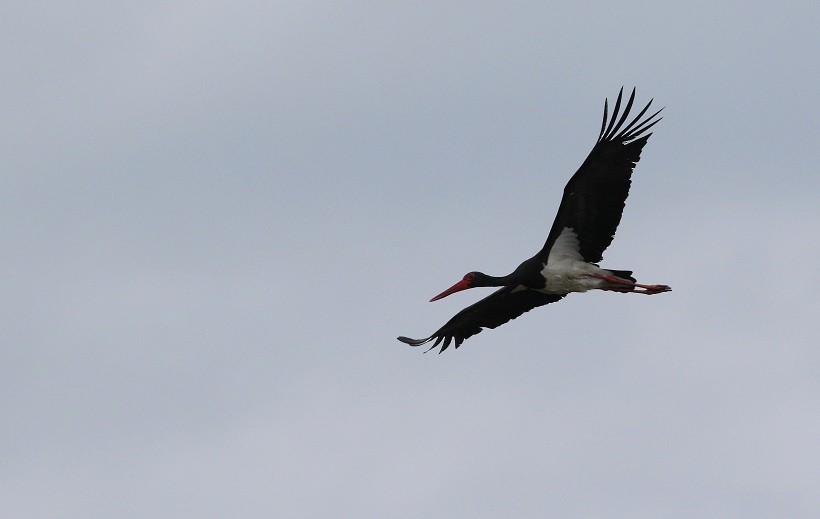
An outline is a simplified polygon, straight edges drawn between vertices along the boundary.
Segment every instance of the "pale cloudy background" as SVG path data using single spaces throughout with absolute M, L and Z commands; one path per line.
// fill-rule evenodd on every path
M 816 2 L 229 2 L 19 2 L 6 5 L 0 18 L 1 173 L 0 236 L 0 514 L 4 517 L 562 517 L 816 517 L 820 506 L 820 258 L 818 154 L 818 8 Z M 634 269 L 642 281 L 671 284 L 675 292 L 650 298 L 607 293 L 576 295 L 469 340 L 458 350 L 425 355 L 396 341 L 396 335 L 424 336 L 488 290 L 473 290 L 430 305 L 428 299 L 473 269 L 504 275 L 541 246 L 566 182 L 595 143 L 604 97 L 614 97 L 621 85 L 638 87 L 638 105 L 652 97 L 667 110 L 643 154 L 621 227 L 604 265 Z

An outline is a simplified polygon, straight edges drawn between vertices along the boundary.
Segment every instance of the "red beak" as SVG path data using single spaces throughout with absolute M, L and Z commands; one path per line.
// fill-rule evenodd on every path
M 462 279 L 451 287 L 446 290 L 433 298 L 429 301 L 431 302 L 435 301 L 457 292 L 470 288 L 470 282 L 464 279 Z

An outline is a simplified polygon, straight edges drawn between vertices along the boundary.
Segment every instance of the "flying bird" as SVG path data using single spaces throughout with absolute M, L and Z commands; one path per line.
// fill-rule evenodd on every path
M 397 339 L 414 347 L 435 341 L 427 351 L 441 345 L 440 354 L 452 343 L 457 348 L 468 338 L 487 328 L 495 328 L 534 308 L 559 301 L 571 292 L 584 292 L 595 289 L 626 293 L 653 295 L 672 290 L 668 285 L 637 283 L 630 270 L 605 269 L 598 266 L 604 251 L 611 243 L 622 215 L 631 182 L 631 174 L 651 133 L 645 133 L 662 119 L 658 115 L 662 109 L 642 119 L 652 103 L 652 99 L 629 123 L 625 124 L 635 97 L 635 88 L 618 118 L 624 92 L 621 88 L 612 112 L 612 117 L 608 119 L 608 101 L 605 100 L 603 119 L 598 139 L 589 155 L 566 185 L 556 216 L 544 245 L 534 256 L 524 261 L 509 275 L 497 277 L 474 271 L 468 273 L 454 285 L 430 300 L 435 301 L 457 292 L 476 287 L 502 287 L 489 296 L 462 310 L 431 335 L 420 340 L 401 336 Z

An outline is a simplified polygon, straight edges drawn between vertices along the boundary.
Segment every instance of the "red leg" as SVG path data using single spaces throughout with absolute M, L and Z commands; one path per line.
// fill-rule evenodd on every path
M 594 275 L 592 276 L 617 285 L 627 285 L 622 288 L 617 286 L 613 287 L 606 287 L 602 289 L 606 290 L 620 292 L 626 292 L 650 295 L 671 291 L 671 287 L 664 285 L 651 285 L 639 284 L 627 279 L 622 278 L 612 275 L 602 275 Z M 641 288 L 645 290 L 635 290 L 635 288 Z
M 636 284 L 628 279 L 618 277 L 613 275 L 598 274 L 594 274 L 591 276 L 601 279 L 610 283 L 626 285 L 630 285 L 631 286 Z
M 633 292 L 635 288 L 631 287 L 603 287 L 605 288 L 601 288 L 601 290 L 618 292 L 621 293 L 626 293 Z
M 664 285 L 640 285 L 636 284 L 636 286 L 646 289 L 643 291 L 636 291 L 636 293 L 642 293 L 647 295 L 651 295 L 670 291 L 672 290 L 670 286 Z

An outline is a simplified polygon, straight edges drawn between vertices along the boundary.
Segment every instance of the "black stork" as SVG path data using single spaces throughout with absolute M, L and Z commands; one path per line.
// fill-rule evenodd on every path
M 584 292 L 594 289 L 651 295 L 671 291 L 670 286 L 638 284 L 629 270 L 602 269 L 598 265 L 604 251 L 611 243 L 622 215 L 631 182 L 631 174 L 651 133 L 645 133 L 661 119 L 658 115 L 662 109 L 643 119 L 651 104 L 652 99 L 630 123 L 624 125 L 635 98 L 635 88 L 618 119 L 623 93 L 622 87 L 609 120 L 607 99 L 598 140 L 589 155 L 567 184 L 556 216 L 544 245 L 534 256 L 524 261 L 509 275 L 497 277 L 474 271 L 468 273 L 454 285 L 433 298 L 431 302 L 463 290 L 476 287 L 502 287 L 489 296 L 462 310 L 429 337 L 423 339 L 397 338 L 414 347 L 435 340 L 430 350 L 441 344 L 441 354 L 452 342 L 457 349 L 464 340 L 488 328 L 495 328 L 536 307 L 556 302 L 572 292 Z

